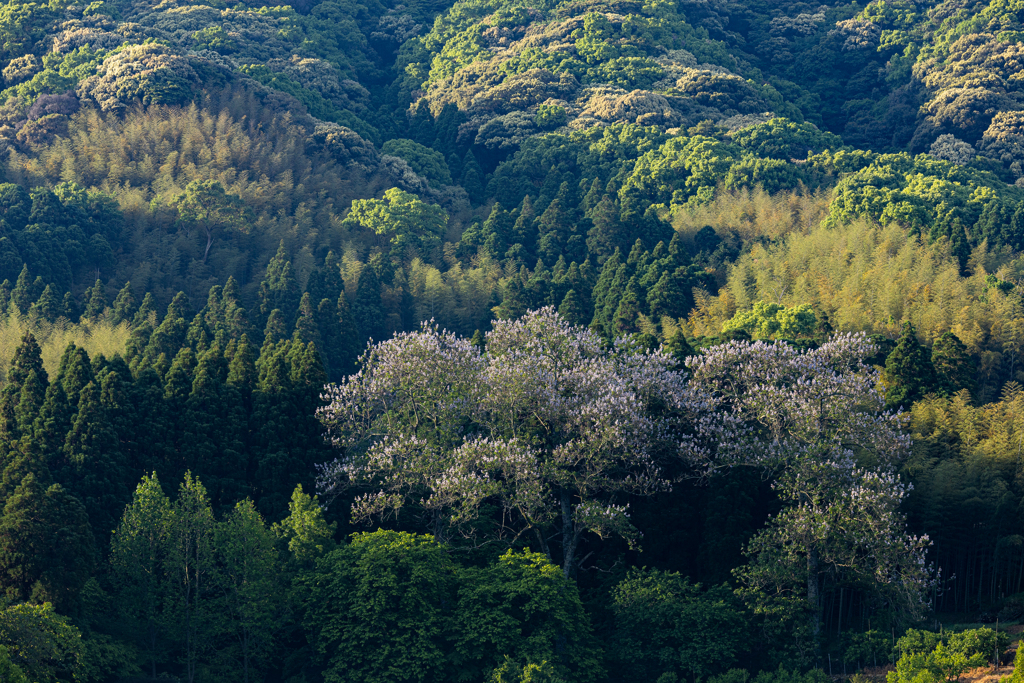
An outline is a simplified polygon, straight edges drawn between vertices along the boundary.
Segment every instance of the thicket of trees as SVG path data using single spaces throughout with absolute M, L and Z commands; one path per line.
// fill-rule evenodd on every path
M 893 663 L 890 683 L 948 681 L 1006 647 L 1004 635 L 988 628 L 930 632 L 938 623 L 1024 619 L 1022 416 L 1024 376 L 1024 102 L 1020 79 L 1024 14 L 1007 0 L 764 2 L 621 0 L 296 1 L 290 5 L 132 0 L 9 2 L 0 9 L 0 678 L 16 681 L 348 681 L 821 683 L 825 667 Z

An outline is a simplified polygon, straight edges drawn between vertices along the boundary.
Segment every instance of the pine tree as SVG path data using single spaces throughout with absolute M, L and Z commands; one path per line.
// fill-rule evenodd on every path
M 886 403 L 889 408 L 908 407 L 915 401 L 919 400 L 934 387 L 934 371 L 928 351 L 918 343 L 915 326 L 907 321 L 903 326 L 903 330 L 895 348 L 887 357 L 882 379 L 886 387 Z
M 963 389 L 974 392 L 975 384 L 974 380 L 975 364 L 962 341 L 950 331 L 945 333 L 934 342 L 931 353 L 931 360 L 935 371 L 936 381 L 935 387 L 937 392 L 943 395 L 950 396 Z
M 353 318 L 360 333 L 361 342 L 370 339 L 381 341 L 385 337 L 384 314 L 381 302 L 381 285 L 377 272 L 369 263 L 361 271 L 352 310 Z
M 642 310 L 639 296 L 634 282 L 631 281 L 621 299 L 612 319 L 612 325 L 616 336 L 638 332 L 637 321 Z
M 135 328 L 149 323 L 155 327 L 158 322 L 156 318 L 156 313 L 154 299 L 151 293 L 147 292 L 144 296 L 143 300 L 135 314 L 132 320 L 132 327 Z
M 86 290 L 85 303 L 83 317 L 90 319 L 95 319 L 99 317 L 107 307 L 107 302 L 105 294 L 105 287 L 101 280 L 97 279 L 92 287 Z
M 508 320 L 516 320 L 526 313 L 529 308 L 528 297 L 523 285 L 522 278 L 517 274 L 508 279 L 505 285 L 501 304 L 493 310 L 497 319 Z
M 243 442 L 247 426 L 247 415 L 242 403 L 242 394 L 227 382 L 229 371 L 228 364 L 219 347 L 214 345 L 199 358 L 191 388 L 185 407 L 185 432 L 187 445 L 186 468 L 206 482 L 214 508 L 225 508 L 244 495 L 248 465 Z
M 561 303 L 558 309 L 559 314 L 568 322 L 573 325 L 584 325 L 586 321 L 586 311 L 580 298 L 577 294 L 575 289 L 570 289 L 566 294 Z
M 32 280 L 26 263 L 23 267 L 18 277 L 14 288 L 11 294 L 11 301 L 22 314 L 27 314 L 32 303 L 38 298 L 38 294 L 33 294 Z
M 131 322 L 135 313 L 135 299 L 132 291 L 130 282 L 126 282 L 124 286 L 117 295 L 112 306 L 110 321 L 116 325 L 125 322 Z
M 51 285 L 46 285 L 38 300 L 32 304 L 29 310 L 29 317 L 33 319 L 40 319 L 52 322 L 56 321 L 60 314 L 61 302 Z
M 63 611 L 73 607 L 78 593 L 89 577 L 96 558 L 95 543 L 86 513 L 81 503 L 58 484 L 44 486 L 33 473 L 27 473 L 6 502 L 0 520 L 0 584 L 11 598 L 21 601 L 51 601 Z
M 260 315 L 263 321 L 267 320 L 273 310 L 279 310 L 288 317 L 284 321 L 287 328 L 291 328 L 294 321 L 291 317 L 296 310 L 299 300 L 298 286 L 293 275 L 291 262 L 288 258 L 283 239 L 275 255 L 268 264 L 265 276 L 259 287 Z

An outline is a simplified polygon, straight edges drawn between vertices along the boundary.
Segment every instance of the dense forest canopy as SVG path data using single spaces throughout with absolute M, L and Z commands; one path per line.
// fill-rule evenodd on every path
M 304 0 L 278 5 L 173 0 L 7 1 L 0 8 L 0 679 L 18 682 L 559 683 L 818 683 L 864 670 L 891 683 L 938 683 L 1007 656 L 1008 626 L 1024 620 L 1024 5 L 1018 0 L 779 0 Z

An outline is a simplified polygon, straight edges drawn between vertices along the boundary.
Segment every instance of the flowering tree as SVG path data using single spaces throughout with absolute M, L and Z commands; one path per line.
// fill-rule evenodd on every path
M 353 512 L 357 520 L 394 512 L 415 501 L 431 514 L 436 537 L 452 532 L 510 541 L 530 533 L 550 557 L 549 539 L 560 539 L 563 572 L 570 577 L 579 563 L 577 546 L 583 534 L 618 535 L 632 542 L 638 535 L 618 497 L 630 493 L 647 494 L 667 487 L 653 456 L 657 448 L 677 441 L 671 412 L 664 409 L 682 399 L 684 383 L 668 353 L 643 351 L 623 343 L 605 352 L 598 337 L 587 329 L 568 324 L 550 307 L 511 321 L 497 321 L 486 337 L 486 353 L 466 340 L 425 323 L 420 332 L 403 334 L 371 347 L 363 357 L 363 370 L 328 390 L 329 403 L 319 414 L 343 454 L 321 470 L 320 487 L 329 494 L 354 485 L 371 489 L 354 503 Z M 484 504 L 496 504 L 498 515 L 480 515 Z
M 839 335 L 816 350 L 802 352 L 785 343 L 730 342 L 686 360 L 692 374 L 684 402 L 691 415 L 693 433 L 682 443 L 685 454 L 704 477 L 740 465 L 755 465 L 774 475 L 776 491 L 789 505 L 749 542 L 747 551 L 752 561 L 737 574 L 756 593 L 782 599 L 761 603 L 760 608 L 806 605 L 810 634 L 817 636 L 821 619 L 820 581 L 827 576 L 861 582 L 880 594 L 893 608 L 917 616 L 925 605 L 924 596 L 932 577 L 923 557 L 929 540 L 907 535 L 899 506 L 907 491 L 895 471 L 909 451 L 910 443 L 898 416 L 884 411 L 884 397 L 878 390 L 878 372 L 863 361 L 876 350 L 863 335 Z

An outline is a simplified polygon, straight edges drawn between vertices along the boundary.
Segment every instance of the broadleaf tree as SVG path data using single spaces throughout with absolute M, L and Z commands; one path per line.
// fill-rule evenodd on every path
M 436 537 L 459 533 L 468 537 L 509 542 L 526 536 L 551 558 L 550 537 L 559 538 L 562 572 L 572 577 L 579 564 L 578 549 L 583 534 L 636 540 L 639 534 L 630 521 L 626 495 L 652 493 L 669 487 L 656 458 L 659 449 L 673 444 L 675 424 L 670 406 L 683 394 L 683 376 L 673 369 L 676 360 L 662 350 L 650 352 L 624 342 L 607 351 L 591 330 L 570 325 L 550 307 L 527 313 L 522 319 L 496 321 L 485 339 L 485 352 L 467 340 L 425 323 L 420 332 L 400 334 L 368 349 L 360 372 L 326 391 L 329 402 L 319 413 L 341 452 L 336 460 L 321 467 L 320 489 L 330 496 L 352 485 L 364 489 L 352 507 L 356 520 L 386 515 L 415 503 L 428 514 Z M 482 513 L 490 503 L 497 507 L 495 515 Z

